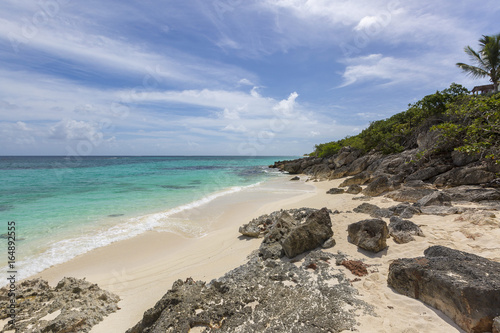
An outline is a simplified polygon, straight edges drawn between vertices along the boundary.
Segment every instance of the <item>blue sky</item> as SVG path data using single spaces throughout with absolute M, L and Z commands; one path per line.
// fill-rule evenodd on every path
M 313 151 L 315 144 L 334 140 L 356 134 L 374 120 L 386 118 L 405 109 L 408 104 L 457 82 L 472 90 L 473 85 L 488 84 L 488 80 L 472 80 L 461 73 L 454 63 L 470 61 L 462 50 L 467 44 L 477 49 L 477 40 L 483 35 L 500 34 L 500 2 L 496 0 L 475 1 L 329 0 L 186 0 L 101 1 L 47 0 L 29 1 L 3 0 L 0 4 L 0 155 L 299 155 Z

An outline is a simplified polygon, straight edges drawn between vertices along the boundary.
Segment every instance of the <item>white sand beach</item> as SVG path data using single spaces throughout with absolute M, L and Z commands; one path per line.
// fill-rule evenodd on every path
M 210 231 L 202 238 L 188 238 L 172 233 L 153 231 L 91 251 L 68 262 L 50 268 L 37 275 L 49 281 L 52 286 L 65 276 L 84 278 L 120 296 L 119 311 L 110 315 L 92 329 L 93 333 L 123 332 L 137 323 L 142 317 L 144 311 L 153 306 L 171 287 L 174 281 L 190 277 L 196 280 L 210 281 L 246 262 L 247 256 L 260 245 L 262 239 L 248 239 L 239 236 L 238 228 L 252 219 L 275 210 L 304 207 L 319 208 L 325 207 L 342 212 L 331 216 L 336 246 L 326 250 L 335 253 L 340 250 L 352 259 L 362 260 L 369 265 L 369 274 L 352 283 L 359 292 L 359 298 L 374 306 L 377 316 L 358 314 L 359 332 L 401 333 L 420 332 L 464 332 L 445 315 L 421 302 L 396 293 L 387 286 L 388 267 L 392 260 L 399 258 L 422 256 L 425 249 L 433 245 L 441 245 L 479 255 L 500 262 L 500 221 L 498 217 L 475 220 L 476 216 L 464 214 L 441 217 L 425 215 L 414 216 L 411 220 L 420 226 L 426 237 L 416 237 L 416 241 L 405 244 L 397 244 L 388 238 L 388 249 L 376 254 L 361 250 L 347 241 L 347 225 L 369 217 L 365 214 L 351 212 L 363 201 L 354 200 L 351 194 L 326 194 L 327 190 L 340 184 L 343 179 L 320 182 L 303 182 L 308 176 L 302 176 L 299 182 L 290 182 L 288 176 L 270 183 L 217 199 L 195 210 L 183 212 L 178 218 L 190 220 L 203 219 L 210 223 Z M 396 202 L 383 197 L 376 197 L 369 202 L 382 207 L 392 206 Z M 357 278 L 342 266 L 335 266 L 351 279 Z

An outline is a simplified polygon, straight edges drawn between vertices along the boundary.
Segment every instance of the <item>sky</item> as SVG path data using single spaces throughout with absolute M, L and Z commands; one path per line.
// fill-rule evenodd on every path
M 487 79 L 470 79 L 455 66 L 457 62 L 471 63 L 462 49 L 468 45 L 477 49 L 480 36 L 500 33 L 500 1 L 432 0 L 413 1 L 391 0 L 141 0 L 76 1 L 72 0 L 1 0 L 0 5 L 0 155 L 250 155 L 300 155 L 314 151 L 314 145 L 356 135 L 372 121 L 389 117 L 406 109 L 408 105 L 455 82 L 468 88 L 489 83 Z

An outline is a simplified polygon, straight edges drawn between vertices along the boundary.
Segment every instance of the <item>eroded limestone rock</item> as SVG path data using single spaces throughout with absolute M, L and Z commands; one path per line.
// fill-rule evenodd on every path
M 16 316 L 15 326 L 16 332 L 30 333 L 49 332 L 87 332 L 107 315 L 118 310 L 117 304 L 119 300 L 118 296 L 101 289 L 95 284 L 80 279 L 64 277 L 55 288 L 50 287 L 46 280 L 39 279 L 27 280 L 17 284 L 16 297 Z M 5 287 L 0 289 L 0 306 L 3 310 L 8 308 L 10 297 L 8 297 L 9 290 Z M 0 319 L 7 319 L 7 312 L 2 311 Z M 1 331 L 12 329 L 8 324 Z
M 389 234 L 387 225 L 385 221 L 378 219 L 369 219 L 367 220 L 363 220 L 349 225 L 348 228 L 349 242 L 354 244 L 366 250 L 373 252 L 379 252 L 387 247 L 386 240 Z
M 388 277 L 388 284 L 398 292 L 407 296 L 418 299 L 431 306 L 442 311 L 467 332 L 491 332 L 494 318 L 500 314 L 500 264 L 479 256 L 441 246 L 432 246 L 424 252 L 424 257 L 400 259 L 396 260 L 390 265 Z
M 313 251 L 306 256 L 302 265 L 298 267 L 292 263 L 279 260 L 263 260 L 258 257 L 251 258 L 248 263 L 237 268 L 222 277 L 207 284 L 201 281 L 195 281 L 189 278 L 184 281 L 178 280 L 154 307 L 145 312 L 142 320 L 126 333 L 141 333 L 188 332 L 194 327 L 199 332 L 242 332 L 246 333 L 261 332 L 337 332 L 354 329 L 356 323 L 353 311 L 346 309 L 351 308 L 372 311 L 369 306 L 356 298 L 357 291 L 352 287 L 342 272 L 335 267 L 335 255 L 319 251 Z

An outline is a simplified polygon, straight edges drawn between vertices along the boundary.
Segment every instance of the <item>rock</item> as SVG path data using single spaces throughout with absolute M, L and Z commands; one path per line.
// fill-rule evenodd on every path
M 296 176 L 292 178 L 291 177 L 290 181 L 296 181 L 300 180 L 300 177 Z
M 457 214 L 462 214 L 465 210 L 466 209 L 460 207 L 438 206 L 427 206 L 425 207 L 421 207 L 420 209 L 422 214 L 443 216 Z
M 284 251 L 282 247 L 282 240 L 290 231 L 293 227 L 297 225 L 297 221 L 286 211 L 281 211 L 275 220 L 269 228 L 268 232 L 266 233 L 259 249 L 261 256 L 265 259 L 279 259 L 284 255 Z
M 323 245 L 326 240 L 333 236 L 332 226 L 330 216 L 328 211 L 325 207 L 310 214 L 304 223 L 293 228 L 283 237 L 282 246 L 285 253 L 288 258 L 292 258 L 306 251 L 314 249 Z
M 495 173 L 485 170 L 481 167 L 470 167 L 466 166 L 464 167 L 454 168 L 436 178 L 434 184 L 441 187 L 446 186 L 475 185 L 487 183 L 495 179 L 496 178 Z
M 349 147 L 344 147 L 339 151 L 338 156 L 334 158 L 333 163 L 334 163 L 336 168 L 339 168 L 345 165 L 347 165 L 351 163 L 358 158 L 361 154 L 362 153 L 358 150 L 353 149 Z
M 346 166 L 343 166 L 343 167 L 336 169 L 332 170 L 329 174 L 328 177 L 329 180 L 338 179 L 344 177 L 348 170 Z
M 406 179 L 406 181 L 421 180 L 421 181 L 430 179 L 431 178 L 446 172 L 453 168 L 451 167 L 453 166 L 445 165 L 441 165 L 437 166 L 433 166 L 421 169 L 420 169 L 409 175 Z
M 239 232 L 250 237 L 264 237 L 259 249 L 259 255 L 265 259 L 278 259 L 287 254 L 284 248 L 285 246 L 289 254 L 298 251 L 302 252 L 322 246 L 333 234 L 331 228 L 330 211 L 325 208 L 322 210 L 307 208 L 300 208 L 274 212 L 268 215 L 263 215 L 240 227 Z
M 370 306 L 356 298 L 357 292 L 340 270 L 331 267 L 330 260 L 335 260 L 339 256 L 319 251 L 313 251 L 304 258 L 304 263 L 299 267 L 290 262 L 275 260 L 262 260 L 258 258 L 252 258 L 245 264 L 208 283 L 191 279 L 177 280 L 169 291 L 150 309 L 145 312 L 143 318 L 133 327 L 126 333 L 155 333 L 199 331 L 216 332 L 337 332 L 354 330 L 356 326 L 355 311 L 373 311 Z
M 371 201 L 372 199 L 372 197 L 366 196 L 362 196 L 358 197 L 353 197 L 352 200 L 365 201 Z
M 483 188 L 479 186 L 457 186 L 459 187 L 449 188 L 442 191 L 450 196 L 452 201 L 480 202 L 481 201 L 495 201 L 500 200 L 500 191 L 496 189 L 492 188 Z
M 346 191 L 346 193 L 353 194 L 355 195 L 361 193 L 362 189 L 362 187 L 358 185 L 350 185 Z
M 80 279 L 64 277 L 55 288 L 49 286 L 47 281 L 41 279 L 25 280 L 16 285 L 16 316 L 15 326 L 16 332 L 89 332 L 91 328 L 109 314 L 118 310 L 117 304 L 119 300 L 118 296 L 101 289 L 95 284 Z M 4 309 L 8 309 L 10 299 L 8 295 L 10 290 L 5 287 L 0 289 L 0 306 Z M 51 313 L 56 317 L 49 320 L 42 319 Z M 13 328 L 7 324 L 3 328 L 2 332 Z
M 407 203 L 403 203 L 395 206 L 389 207 L 389 210 L 393 212 L 393 214 L 402 218 L 410 218 L 414 216 L 412 215 L 420 214 L 421 212 L 420 208 L 410 205 Z
M 366 250 L 373 252 L 379 252 L 387 247 L 386 240 L 388 236 L 388 228 L 385 221 L 378 219 L 369 219 L 367 220 L 363 220 L 349 225 L 348 228 L 349 242 L 354 244 Z
M 500 316 L 495 318 L 494 317 L 492 328 L 492 333 L 500 333 Z
M 334 188 L 332 188 L 325 193 L 330 194 L 343 194 L 345 192 L 344 189 Z
M 324 248 L 325 249 L 334 247 L 336 244 L 335 238 L 331 237 L 329 238 L 322 244 L 322 248 Z
M 461 167 L 476 161 L 480 159 L 480 155 L 476 154 L 468 154 L 458 151 L 454 150 L 451 154 L 452 162 L 453 160 L 453 165 L 460 167 Z
M 402 218 L 394 216 L 390 218 L 390 222 L 388 227 L 389 233 L 393 238 L 396 243 L 400 244 L 407 243 L 414 240 L 413 236 L 425 236 L 419 226 L 412 222 L 408 220 L 403 220 Z
M 395 201 L 402 202 L 409 202 L 414 203 L 426 196 L 436 191 L 432 189 L 418 188 L 408 188 L 404 188 L 396 191 L 393 191 L 385 195 Z
M 380 208 L 377 206 L 372 204 L 366 203 L 364 203 L 353 209 L 354 212 L 359 213 L 363 213 L 368 214 L 372 217 L 378 218 L 382 218 L 383 217 L 388 218 L 394 215 L 394 214 L 391 210 L 384 208 Z
M 360 157 L 351 163 L 348 167 L 346 171 L 345 175 L 349 176 L 358 174 L 365 170 L 370 164 L 373 160 L 373 156 L 367 155 L 365 155 Z
M 450 206 L 451 204 L 451 197 L 447 194 L 443 192 L 434 192 L 430 194 L 417 201 L 416 204 L 417 205 L 421 207 L 434 205 L 435 206 Z
M 362 213 L 371 215 L 375 213 L 376 211 L 380 210 L 380 207 L 377 206 L 372 204 L 367 203 L 363 203 L 357 207 L 352 210 L 357 213 Z
M 373 181 L 362 191 L 363 194 L 369 196 L 377 196 L 389 191 L 395 190 L 395 186 L 390 181 L 388 177 L 384 175 L 380 175 L 380 176 L 375 177 Z
M 431 306 L 441 311 L 452 319 L 459 326 L 467 332 L 492 332 L 493 319 L 500 313 L 500 263 L 494 262 L 482 257 L 440 246 L 432 246 L 424 252 L 425 257 L 400 259 L 393 261 L 389 267 L 388 284 L 396 291 L 404 295 L 418 299 Z
M 362 172 L 350 178 L 345 179 L 339 186 L 340 187 L 344 187 L 354 185 L 362 185 L 366 184 L 370 180 L 372 176 L 369 172 Z

